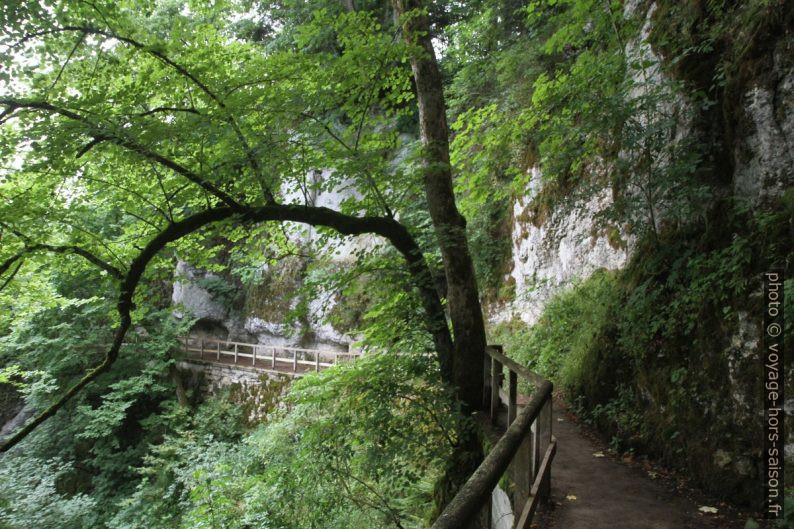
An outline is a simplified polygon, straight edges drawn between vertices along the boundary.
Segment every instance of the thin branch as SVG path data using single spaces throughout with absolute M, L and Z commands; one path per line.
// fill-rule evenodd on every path
M 0 276 L 8 270 L 12 266 L 18 261 L 22 259 L 25 253 L 23 252 L 12 256 L 4 261 L 4 262 L 0 264 Z
M 76 153 L 75 158 L 79 159 L 94 147 L 102 142 L 111 139 L 108 137 L 102 135 L 94 137 L 94 139 Z
M 116 279 L 122 279 L 123 275 L 119 269 L 103 260 L 89 251 L 75 245 L 65 245 L 61 246 L 46 244 L 34 244 L 25 247 L 20 252 L 4 261 L 0 266 L 0 276 L 4 273 L 17 261 L 30 254 L 40 252 L 46 252 L 62 254 L 70 254 L 79 255 L 90 262 L 108 273 Z
M 86 235 L 92 239 L 106 250 L 113 258 L 117 262 L 124 265 L 121 259 L 110 245 L 101 237 L 95 233 L 79 225 L 74 223 L 67 218 L 59 217 L 61 218 L 55 217 L 54 221 L 59 222 Z
M 391 507 L 386 499 L 371 485 L 360 478 L 356 477 L 348 465 L 345 465 L 346 471 L 344 472 L 339 468 L 330 465 L 329 469 L 336 472 L 341 479 L 343 486 L 348 494 L 349 498 L 354 501 L 360 501 L 367 504 L 374 509 L 389 517 L 398 529 L 403 529 L 400 517 L 398 511 Z M 344 479 L 347 477 L 358 483 L 371 493 L 381 505 L 379 507 L 375 502 L 362 499 L 360 494 L 354 494 Z
M 4 282 L 0 287 L 0 292 L 2 292 L 11 282 L 17 274 L 21 268 L 24 262 L 24 260 L 20 260 L 19 264 L 17 266 L 14 270 Z
M 162 107 L 156 107 L 147 111 L 136 114 L 137 116 L 142 117 L 148 116 L 157 113 L 174 113 L 179 112 L 190 113 L 196 115 L 202 115 L 196 108 L 166 107 Z
M 10 108 L 20 108 L 35 109 L 57 114 L 82 123 L 90 129 L 90 134 L 96 139 L 100 138 L 126 149 L 147 159 L 152 160 L 168 168 L 200 186 L 231 207 L 242 209 L 242 205 L 225 192 L 213 184 L 207 181 L 197 174 L 175 161 L 149 149 L 128 138 L 124 138 L 113 134 L 109 134 L 98 126 L 79 114 L 67 109 L 55 106 L 45 101 L 30 101 L 4 98 L 0 98 L 0 104 Z M 81 152 L 87 150 L 83 148 Z
M 149 220 L 142 216 L 130 211 L 125 209 L 124 213 L 133 217 L 141 221 L 159 231 L 162 227 L 155 224 L 155 223 Z
M 347 150 L 352 151 L 352 147 L 350 146 L 335 133 L 326 122 L 319 118 L 308 112 L 300 112 L 300 116 L 310 119 L 320 124 L 325 130 L 333 139 Z
M 339 137 L 330 127 L 330 126 L 321 119 L 308 112 L 301 112 L 300 115 L 319 123 L 330 136 L 339 144 L 349 152 L 355 154 L 358 147 L 358 136 L 356 139 L 356 146 L 352 147 Z M 367 183 L 374 193 L 376 201 L 383 209 L 388 218 L 394 218 L 394 214 L 385 200 L 371 175 L 365 171 L 364 176 Z
M 302 81 L 302 78 L 289 76 L 284 76 L 277 79 L 271 77 L 263 78 L 256 79 L 251 81 L 238 84 L 228 89 L 223 95 L 228 97 L 236 91 L 242 88 L 255 85 L 266 83 L 271 83 L 277 81 L 286 81 L 290 80 L 297 81 Z
M 173 209 L 171 205 L 169 196 L 164 186 L 162 178 L 159 172 L 153 165 L 152 169 L 155 174 L 157 178 L 159 187 L 164 196 L 166 207 L 168 211 L 167 220 L 170 222 L 174 222 Z
M 74 54 L 78 48 L 84 41 L 86 37 L 86 33 L 82 33 L 74 45 L 60 69 L 55 79 L 52 84 L 49 88 L 48 91 L 55 87 L 59 81 L 63 73 Z
M 116 188 L 137 197 L 146 204 L 156 210 L 169 222 L 173 220 L 173 218 L 169 217 L 168 213 L 157 205 L 157 204 L 150 200 L 143 194 L 135 190 L 118 184 L 118 183 L 109 181 L 94 177 L 90 177 L 83 174 L 78 178 L 85 180 L 96 182 L 107 186 Z

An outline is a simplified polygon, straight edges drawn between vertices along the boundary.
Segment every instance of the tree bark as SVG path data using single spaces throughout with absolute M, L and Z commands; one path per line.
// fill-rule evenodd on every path
M 175 365 L 171 365 L 169 368 L 169 377 L 174 385 L 178 403 L 184 408 L 191 408 L 190 403 L 179 371 Z
M 421 137 L 425 152 L 424 184 L 429 210 L 440 249 L 446 275 L 448 308 L 454 334 L 453 339 L 454 354 L 451 366 L 441 366 L 451 369 L 458 396 L 470 411 L 478 409 L 482 401 L 484 349 L 486 344 L 484 324 L 475 273 L 466 238 L 466 221 L 456 207 L 449 153 L 449 137 L 442 80 L 432 45 L 429 20 L 425 14 L 416 15 L 413 11 L 422 8 L 420 0 L 393 0 L 397 16 L 409 15 L 403 26 L 404 39 L 410 45 L 420 47 L 422 51 L 411 59 L 417 94 Z
M 446 277 L 448 310 L 452 324 L 454 353 L 451 366 L 442 366 L 442 370 L 451 369 L 453 382 L 458 398 L 464 405 L 464 410 L 470 413 L 482 406 L 484 354 L 486 342 L 484 324 L 475 273 L 466 238 L 466 222 L 456 207 L 450 162 L 448 130 L 442 80 L 432 45 L 428 16 L 413 11 L 421 8 L 420 0 L 393 0 L 396 14 L 400 16 L 409 15 L 403 22 L 403 37 L 409 45 L 421 47 L 421 54 L 413 55 L 411 62 L 416 88 L 419 112 L 420 132 L 425 152 L 424 183 L 426 199 L 440 249 Z M 438 515 L 476 469 L 482 458 L 482 445 L 474 430 L 464 429 L 443 476 L 436 485 L 434 494 Z M 470 527 L 479 527 L 476 522 Z

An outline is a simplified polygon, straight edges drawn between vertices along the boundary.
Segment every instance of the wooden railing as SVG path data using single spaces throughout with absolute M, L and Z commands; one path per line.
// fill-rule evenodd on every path
M 552 434 L 552 383 L 503 355 L 500 346 L 487 346 L 485 358 L 484 402 L 493 424 L 498 424 L 502 408 L 506 406 L 506 431 L 480 465 L 432 525 L 432 529 L 491 529 L 491 500 L 494 489 L 505 475 L 509 473 L 508 490 L 512 489 L 512 503 L 515 516 L 514 529 L 529 529 L 538 504 L 548 498 L 550 491 L 551 466 L 556 450 L 556 440 Z M 533 389 L 527 402 L 521 407 L 518 395 L 518 377 L 530 383 Z M 507 372 L 507 388 L 504 387 L 505 371 Z
M 280 371 L 290 371 L 296 374 L 313 370 L 317 371 L 334 365 L 340 362 L 355 359 L 362 354 L 357 352 L 341 352 L 259 344 L 187 336 L 181 339 L 183 351 L 189 354 L 198 353 L 201 359 L 215 360 L 219 362 L 223 359 L 233 358 L 233 364 L 246 364 L 254 366 L 261 366 Z

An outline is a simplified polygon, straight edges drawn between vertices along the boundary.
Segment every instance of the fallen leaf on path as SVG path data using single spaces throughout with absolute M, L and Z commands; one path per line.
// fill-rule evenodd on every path
M 598 451 L 598 452 L 593 453 L 593 456 L 598 458 L 602 458 L 606 456 L 605 455 L 602 451 Z
M 562 418 L 557 418 L 557 422 L 564 422 L 564 419 Z
M 566 498 L 567 500 L 572 501 L 577 500 L 577 496 L 573 495 L 574 494 L 570 494 L 566 496 Z
M 703 513 L 716 514 L 718 511 L 718 509 L 714 507 L 706 506 L 700 506 L 698 510 Z

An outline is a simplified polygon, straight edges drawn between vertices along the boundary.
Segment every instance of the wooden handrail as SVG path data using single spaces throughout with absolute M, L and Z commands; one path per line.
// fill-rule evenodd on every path
M 505 367 L 521 376 L 521 377 L 537 386 L 538 386 L 549 381 L 539 375 L 531 371 L 503 354 L 500 346 L 486 346 L 486 355 L 497 360 Z
M 465 529 L 482 526 L 475 523 L 480 517 L 484 507 L 489 506 L 492 492 L 508 469 L 512 466 L 515 492 L 513 504 L 518 529 L 529 529 L 537 504 L 548 497 L 550 485 L 550 467 L 556 451 L 556 440 L 551 434 L 551 403 L 553 387 L 551 382 L 530 371 L 502 354 L 499 346 L 487 346 L 486 351 L 486 363 L 484 404 L 488 402 L 492 421 L 496 422 L 503 397 L 501 390 L 503 365 L 508 369 L 509 390 L 506 397 L 508 408 L 508 425 L 504 434 L 435 521 L 430 529 Z M 517 400 L 517 380 L 518 376 L 534 384 L 534 390 L 528 403 L 519 412 Z M 491 527 L 490 513 L 488 519 L 486 527 Z

